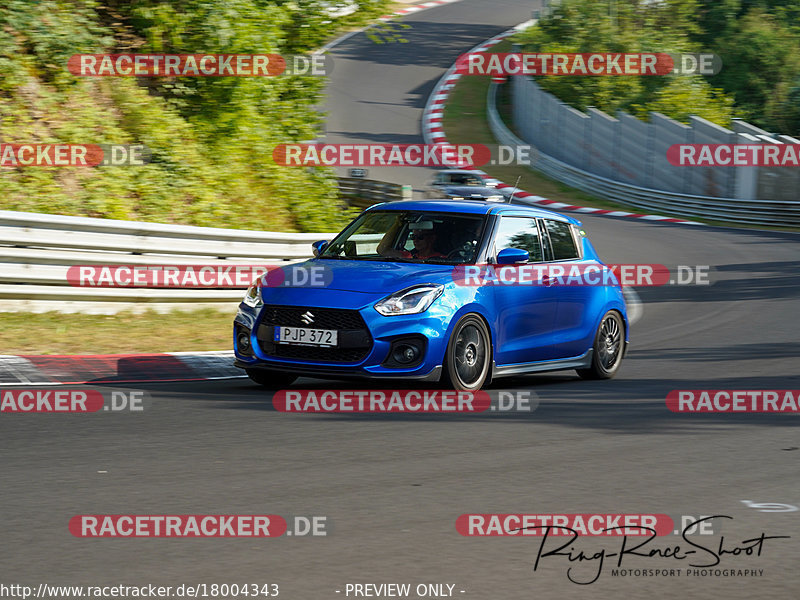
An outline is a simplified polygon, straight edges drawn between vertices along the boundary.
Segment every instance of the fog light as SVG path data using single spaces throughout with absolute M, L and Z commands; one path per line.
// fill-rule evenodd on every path
M 396 347 L 393 353 L 394 360 L 402 364 L 408 364 L 417 360 L 420 355 L 420 350 L 416 345 L 410 344 L 403 344 Z
M 398 368 L 407 369 L 413 368 L 422 364 L 427 348 L 427 340 L 423 335 L 417 334 L 412 334 L 393 340 L 389 350 L 382 364 L 383 367 L 398 369 Z
M 249 331 L 245 330 L 241 330 L 237 335 L 237 345 L 240 353 L 245 354 L 251 354 L 251 347 Z

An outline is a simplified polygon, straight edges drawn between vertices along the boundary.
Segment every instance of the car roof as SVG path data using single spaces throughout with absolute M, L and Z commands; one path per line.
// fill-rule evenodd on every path
M 537 207 L 519 204 L 511 204 L 478 200 L 433 200 L 412 200 L 388 202 L 374 205 L 366 209 L 367 211 L 376 210 L 381 210 L 445 212 L 467 214 L 513 214 L 536 217 L 550 218 L 578 225 L 582 223 L 572 217 Z

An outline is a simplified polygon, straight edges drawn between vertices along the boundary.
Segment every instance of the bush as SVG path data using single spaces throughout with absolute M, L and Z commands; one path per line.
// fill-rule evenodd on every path
M 324 11 L 333 4 L 310 0 L 281 1 L 251 0 L 106 0 L 43 1 L 7 0 L 0 9 L 0 138 L 5 143 L 140 143 L 152 150 L 152 161 L 144 167 L 108 167 L 60 169 L 30 168 L 0 168 L 4 209 L 199 225 L 282 230 L 336 230 L 351 217 L 339 201 L 333 170 L 279 167 L 272 162 L 272 150 L 277 144 L 315 139 L 322 119 L 315 108 L 321 100 L 322 83 L 318 78 L 294 76 L 267 78 L 76 78 L 65 69 L 68 58 L 77 53 L 127 52 L 216 53 L 301 53 L 313 50 L 345 22 L 354 23 L 380 12 L 386 0 L 360 0 L 358 13 L 333 22 Z

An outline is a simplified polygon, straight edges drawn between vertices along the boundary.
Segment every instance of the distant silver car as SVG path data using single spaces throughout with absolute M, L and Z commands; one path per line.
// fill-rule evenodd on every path
M 499 190 L 490 187 L 476 186 L 452 185 L 439 187 L 438 195 L 438 199 L 459 200 L 479 200 L 499 202 L 504 202 L 506 198 Z
M 439 171 L 425 190 L 425 198 L 445 198 L 444 188 L 453 186 L 487 188 L 495 188 L 495 183 L 489 181 L 489 177 L 481 171 L 473 170 L 451 169 Z

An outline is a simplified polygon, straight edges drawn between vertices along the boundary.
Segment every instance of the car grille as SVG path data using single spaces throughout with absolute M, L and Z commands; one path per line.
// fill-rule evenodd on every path
M 353 310 L 306 307 L 265 305 L 262 310 L 258 336 L 260 346 L 263 352 L 269 356 L 284 359 L 293 359 L 306 361 L 339 362 L 346 363 L 362 361 L 371 350 L 372 340 L 366 325 L 358 311 Z M 280 344 L 273 343 L 273 334 L 275 326 L 298 327 L 321 329 L 336 329 L 339 333 L 339 345 L 333 348 Z M 307 312 L 313 313 L 313 322 L 308 323 L 301 319 Z
M 266 325 L 326 329 L 361 329 L 366 330 L 366 326 L 360 314 L 354 310 L 330 309 L 324 308 L 266 305 L 262 311 L 261 322 Z M 300 319 L 307 312 L 313 313 L 314 319 L 312 323 L 308 323 Z

